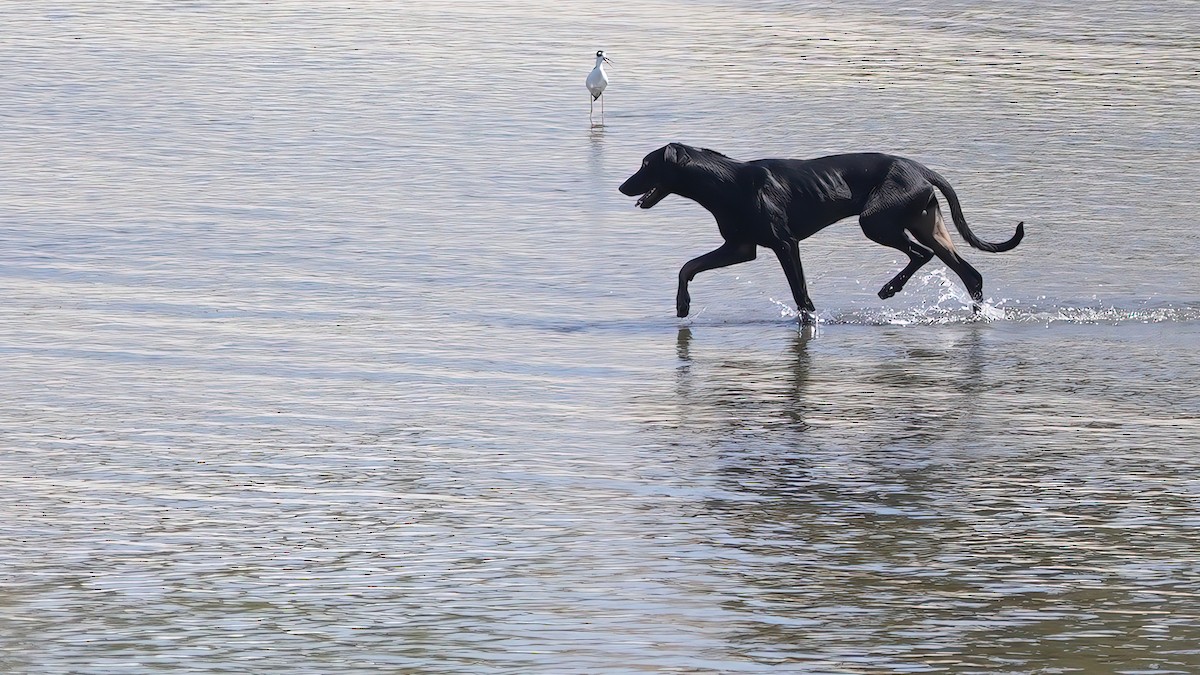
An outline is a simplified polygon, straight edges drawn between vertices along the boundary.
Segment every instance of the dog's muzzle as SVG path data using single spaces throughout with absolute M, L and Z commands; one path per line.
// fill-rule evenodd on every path
M 639 208 L 650 209 L 668 194 L 648 173 L 647 169 L 644 167 L 619 186 L 619 191 L 628 196 L 635 196 L 640 194 L 635 204 Z
M 643 209 L 649 209 L 658 203 L 667 193 L 655 185 L 639 197 L 634 205 Z

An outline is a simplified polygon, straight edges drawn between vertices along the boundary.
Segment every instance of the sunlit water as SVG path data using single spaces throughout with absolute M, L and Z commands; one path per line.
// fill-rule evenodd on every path
M 291 2 L 12 3 L 4 9 L 0 114 L 0 671 L 33 673 L 240 672 L 1199 672 L 1200 653 L 1200 248 L 1194 204 L 1200 191 L 1200 16 L 1193 3 L 777 2 Z M 988 305 L 975 316 L 956 277 L 933 264 L 890 301 L 874 296 L 902 262 L 845 221 L 801 245 L 820 326 L 801 329 L 774 257 L 699 276 L 690 319 L 673 318 L 677 268 L 720 242 L 709 214 L 678 197 L 641 212 L 615 189 L 649 150 L 675 139 L 746 158 L 880 149 L 920 159 L 951 179 L 979 236 L 1000 241 L 1023 219 L 1027 240 L 1006 255 L 961 249 L 984 276 Z M 599 47 L 613 58 L 602 126 L 590 124 L 583 80 Z

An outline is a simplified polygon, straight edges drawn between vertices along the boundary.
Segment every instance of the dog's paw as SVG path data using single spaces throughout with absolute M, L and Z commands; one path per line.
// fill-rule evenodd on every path
M 686 295 L 679 295 L 676 302 L 677 317 L 682 318 L 688 316 L 690 309 L 690 297 Z
M 891 284 L 887 284 L 878 293 L 878 297 L 881 299 L 887 299 L 894 296 L 898 291 L 899 289 L 895 287 Z

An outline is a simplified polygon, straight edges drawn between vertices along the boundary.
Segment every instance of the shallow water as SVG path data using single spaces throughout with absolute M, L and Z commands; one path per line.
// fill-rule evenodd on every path
M 7 8 L 0 136 L 0 439 L 0 671 L 36 673 L 229 672 L 1194 672 L 1200 668 L 1200 393 L 1200 275 L 1192 205 L 1199 190 L 1200 19 L 1190 2 L 1015 3 L 777 2 L 435 3 L 64 3 Z M 1000 241 L 1023 219 L 1027 240 L 1006 255 L 964 250 L 985 277 L 986 315 L 974 316 L 956 279 L 933 264 L 888 302 L 874 295 L 900 265 L 899 254 L 868 243 L 850 220 L 802 244 L 802 255 L 822 324 L 801 329 L 772 255 L 695 280 L 692 318 L 672 317 L 678 266 L 720 242 L 707 212 L 676 197 L 643 212 L 615 190 L 649 150 L 674 139 L 745 158 L 881 149 L 922 160 L 953 181 L 976 233 Z M 583 79 L 599 47 L 613 58 L 602 126 L 590 125 Z

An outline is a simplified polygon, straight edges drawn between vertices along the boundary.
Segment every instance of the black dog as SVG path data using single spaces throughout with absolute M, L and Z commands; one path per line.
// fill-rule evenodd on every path
M 799 256 L 798 242 L 841 219 L 858 214 L 860 226 L 869 239 L 907 253 L 911 262 L 877 293 L 882 300 L 892 296 L 935 254 L 959 275 L 976 303 L 983 301 L 982 275 L 958 255 L 945 227 L 934 186 L 946 196 L 956 228 L 972 247 L 998 253 L 1016 247 L 1024 236 L 1023 223 L 1017 224 L 1014 236 L 1001 244 L 982 241 L 968 228 L 955 192 L 942 176 L 913 160 L 879 153 L 842 154 L 808 160 L 766 159 L 747 162 L 736 161 L 718 152 L 671 143 L 646 155 L 639 170 L 618 188 L 627 196 L 639 196 L 636 205 L 647 210 L 672 193 L 694 200 L 713 214 L 725 243 L 713 251 L 687 262 L 680 270 L 676 313 L 681 318 L 689 313 L 690 297 L 686 285 L 700 272 L 755 259 L 757 245 L 772 249 L 779 259 L 802 317 L 808 322 L 816 310 L 808 294 Z

